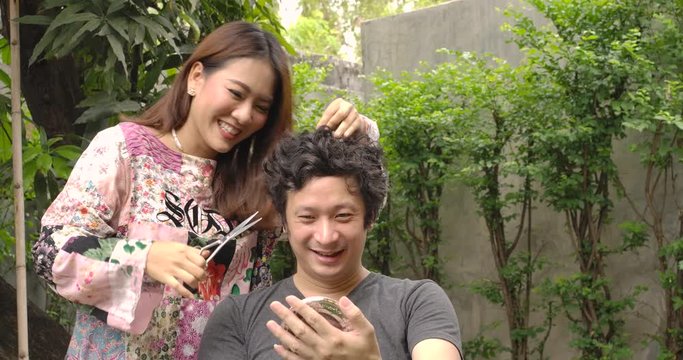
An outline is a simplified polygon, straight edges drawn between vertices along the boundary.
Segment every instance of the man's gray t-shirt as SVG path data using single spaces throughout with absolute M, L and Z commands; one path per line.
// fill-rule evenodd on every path
M 374 273 L 370 273 L 348 296 L 374 327 L 379 344 L 382 358 L 395 360 L 410 359 L 413 347 L 422 340 L 434 338 L 441 339 L 451 342 L 462 352 L 459 326 L 455 312 L 446 294 L 437 284 L 430 280 L 419 280 L 397 279 Z M 252 360 L 281 359 L 273 349 L 273 345 L 280 342 L 270 333 L 265 324 L 269 320 L 280 321 L 269 308 L 269 304 L 276 300 L 286 305 L 285 296 L 292 295 L 303 298 L 290 276 L 268 288 L 258 290 L 248 295 L 226 298 L 216 308 L 208 322 L 203 335 L 198 359 L 247 359 Z

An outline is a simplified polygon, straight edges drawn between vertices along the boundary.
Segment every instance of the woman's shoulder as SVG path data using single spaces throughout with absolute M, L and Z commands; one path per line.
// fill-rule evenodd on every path
M 123 134 L 126 139 L 147 139 L 151 138 L 158 139 L 160 135 L 157 130 L 147 126 L 130 121 L 124 121 L 109 129 L 115 128 Z
M 160 139 L 162 135 L 159 131 L 153 128 L 133 122 L 127 121 L 116 125 L 122 133 L 128 153 L 132 157 L 154 158 L 154 162 L 160 164 L 176 169 L 180 166 L 181 160 L 181 154 L 171 149 L 163 143 Z
M 133 140 L 141 139 L 142 138 L 155 137 L 154 130 L 143 125 L 131 122 L 121 122 L 119 124 L 103 129 L 96 133 L 91 142 L 92 143 L 97 143 L 118 144 Z

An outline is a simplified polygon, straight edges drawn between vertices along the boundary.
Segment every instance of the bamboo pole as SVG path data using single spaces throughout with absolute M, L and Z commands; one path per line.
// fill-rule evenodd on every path
M 13 170 L 15 207 L 14 206 L 15 222 L 16 279 L 18 342 L 18 360 L 29 359 L 28 336 L 27 297 L 26 271 L 24 201 L 22 147 L 22 122 L 21 99 L 20 52 L 19 24 L 16 20 L 19 16 L 19 0 L 9 0 L 10 33 L 11 55 L 11 110 L 12 132 Z

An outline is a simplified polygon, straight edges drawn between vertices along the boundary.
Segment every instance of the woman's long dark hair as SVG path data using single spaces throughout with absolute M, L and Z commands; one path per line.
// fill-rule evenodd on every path
M 256 210 L 264 210 L 269 202 L 262 174 L 262 163 L 285 133 L 292 129 L 292 95 L 290 73 L 286 54 L 274 36 L 253 24 L 238 21 L 226 24 L 216 29 L 200 42 L 192 54 L 186 61 L 168 92 L 139 116 L 129 120 L 137 123 L 153 127 L 164 133 L 180 127 L 184 124 L 188 116 L 192 99 L 187 93 L 187 80 L 192 66 L 197 62 L 202 63 L 206 75 L 225 66 L 228 61 L 240 58 L 264 59 L 271 64 L 276 78 L 272 104 L 266 122 L 262 128 L 232 148 L 229 152 L 218 155 L 216 169 L 212 183 L 215 205 L 218 211 L 227 218 L 242 218 Z

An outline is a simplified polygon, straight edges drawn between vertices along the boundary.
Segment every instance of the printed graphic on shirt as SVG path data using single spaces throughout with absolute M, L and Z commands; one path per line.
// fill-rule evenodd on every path
M 159 212 L 156 217 L 162 223 L 171 223 L 175 226 L 188 229 L 188 242 L 189 246 L 201 247 L 212 242 L 221 240 L 228 232 L 221 223 L 222 218 L 215 210 L 203 208 L 193 199 L 189 199 L 183 204 L 179 196 L 170 191 L 165 190 L 163 202 L 165 206 L 165 210 Z M 236 247 L 236 239 L 232 239 L 229 243 L 221 247 L 218 254 L 207 264 L 207 279 L 199 283 L 197 289 L 192 289 L 200 299 L 216 299 L 220 297 L 220 289 L 226 272 L 233 258 Z M 211 234 L 211 237 L 204 237 L 203 234 Z
M 158 213 L 156 218 L 161 222 L 170 222 L 177 227 L 185 227 L 196 235 L 200 236 L 214 230 L 217 236 L 228 234 L 220 223 L 221 216 L 214 210 L 202 208 L 194 199 L 188 200 L 185 204 L 181 204 L 180 198 L 171 191 L 166 190 L 164 196 L 164 203 L 167 209 Z

